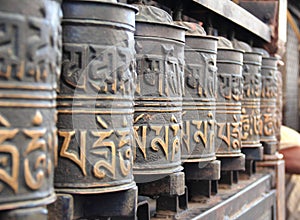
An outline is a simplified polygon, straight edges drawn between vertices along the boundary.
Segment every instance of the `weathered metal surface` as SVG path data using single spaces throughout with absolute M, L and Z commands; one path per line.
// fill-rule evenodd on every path
M 175 172 L 175 173 L 167 175 L 167 176 L 163 175 L 157 180 L 149 182 L 138 184 L 139 194 L 139 195 L 143 195 L 153 197 L 160 196 L 158 195 L 173 196 L 180 195 L 184 194 L 185 187 L 184 180 L 184 173 L 182 172 Z
M 132 173 L 133 153 L 132 149 L 133 141 L 133 100 L 135 71 L 134 46 L 135 15 L 136 8 L 123 4 L 111 2 L 66 0 L 63 4 L 63 58 L 62 73 L 60 81 L 58 100 L 58 136 L 59 140 L 58 155 L 58 165 L 55 171 L 55 186 L 57 191 L 77 194 L 96 194 L 131 189 L 135 187 Z M 74 199 L 75 205 L 81 202 Z
M 245 52 L 243 56 L 243 88 L 242 111 L 241 119 L 242 125 L 242 134 L 241 138 L 242 142 L 242 151 L 246 153 L 246 158 L 247 159 L 262 160 L 263 155 L 258 153 L 261 152 L 262 145 L 260 142 L 260 137 L 259 133 L 260 129 L 260 101 L 262 84 L 261 77 L 261 72 L 262 54 L 255 52 Z M 247 153 L 251 153 L 249 149 L 248 151 L 244 148 L 256 148 L 257 153 L 255 154 L 259 157 L 254 157 L 253 158 L 254 154 L 248 155 Z
M 0 219 L 7 220 L 47 220 L 48 218 L 47 213 L 47 209 L 44 207 L 33 207 L 35 208 L 18 209 L 6 211 L 1 211 L 0 214 Z
M 243 89 L 242 67 L 243 63 L 243 53 L 239 50 L 228 48 L 218 48 L 217 60 L 218 74 L 216 112 L 217 127 L 216 140 L 216 156 L 221 160 L 221 170 L 224 170 L 225 164 L 223 164 L 222 159 L 229 163 L 227 166 L 232 168 L 232 170 L 240 170 L 244 169 L 244 156 L 241 152 L 241 134 L 242 130 L 241 115 L 241 104 Z
M 262 81 L 261 103 L 260 107 L 261 113 L 260 120 L 261 118 L 260 127 L 260 139 L 264 147 L 264 154 L 275 154 L 277 147 L 277 143 L 275 129 L 276 105 L 276 100 L 278 92 L 277 87 L 277 58 L 271 57 L 263 57 L 262 62 L 262 71 L 261 69 Z
M 282 75 L 280 71 L 278 71 L 276 72 L 277 84 L 277 95 L 276 99 L 275 124 L 275 134 L 277 141 L 277 150 L 279 150 L 281 137 L 280 130 L 282 123 L 283 114 L 282 116 L 283 110 L 283 82 Z
M 8 1 L 1 0 L 0 15 L 1 24 L 0 45 L 0 160 L 0 210 L 42 205 L 52 202 L 55 198 L 53 187 L 54 155 L 57 146 L 56 129 L 55 91 L 57 78 L 60 73 L 61 47 L 61 28 L 60 24 L 61 12 L 59 1 L 43 0 L 28 0 L 20 1 L 16 0 Z M 7 215 L 7 219 L 13 218 Z
M 217 50 L 217 38 L 206 36 L 191 36 L 188 31 L 186 35 L 185 58 L 184 87 L 183 98 L 183 106 L 182 108 L 183 114 L 182 118 L 183 122 L 182 143 L 181 147 L 182 153 L 181 157 L 183 162 L 196 162 L 211 161 L 215 159 L 215 112 L 216 92 L 217 70 L 216 64 Z
M 99 194 L 73 194 L 74 202 L 74 219 L 106 219 L 134 220 L 136 215 L 137 205 L 137 186 L 128 190 L 123 191 L 119 191 Z
M 188 209 L 177 214 L 174 219 L 180 219 L 184 220 L 189 219 L 209 220 L 214 219 L 248 219 L 246 220 L 258 219 L 262 220 L 269 219 L 273 219 L 276 214 L 276 191 L 271 189 L 270 183 L 271 175 L 269 174 L 264 174 L 260 173 L 252 176 L 252 178 L 240 180 L 239 184 L 235 184 L 230 187 L 219 187 L 219 193 L 202 203 L 196 202 L 188 202 Z M 165 218 L 158 216 L 150 219 L 156 220 Z
M 156 212 L 155 217 L 170 218 L 172 215 L 174 220 L 179 212 L 180 213 L 188 208 L 188 192 L 186 187 L 185 186 L 184 192 L 185 193 L 179 196 L 177 195 L 171 196 L 165 195 L 167 196 L 160 196 L 157 200 Z
M 150 6 L 139 5 L 139 10 L 147 14 L 138 13 L 137 17 L 135 37 L 136 42 L 137 76 L 137 80 L 135 96 L 134 131 L 135 144 L 134 173 L 136 177 L 143 175 L 147 176 L 165 174 L 167 175 L 182 170 L 181 163 L 181 146 L 182 102 L 184 62 L 184 28 L 173 24 L 170 17 L 163 10 Z M 153 13 L 158 16 L 152 16 Z
M 242 26 L 244 30 L 247 30 L 248 37 L 250 32 L 251 33 L 267 42 L 271 42 L 271 33 L 268 25 L 264 23 L 252 14 L 243 9 L 232 1 L 222 0 L 223 1 L 200 0 L 191 0 L 194 2 L 204 7 L 207 10 L 199 9 L 196 4 L 195 7 L 189 9 L 195 14 L 203 12 L 210 10 L 209 11 L 213 12 L 213 17 L 217 18 L 217 16 L 215 15 L 222 16 L 222 21 L 228 19 L 234 24 L 238 26 Z M 219 28 L 217 29 L 223 29 L 223 22 L 217 23 L 216 21 L 213 25 Z
M 186 180 L 218 180 L 220 177 L 220 162 L 219 160 L 215 160 L 209 163 L 205 162 L 193 163 L 187 163 L 183 164 L 184 168 L 185 176 Z
M 55 220 L 71 220 L 73 219 L 74 207 L 74 203 L 72 195 L 68 194 L 56 194 L 57 198 L 55 202 L 47 206 L 48 214 L 48 219 Z

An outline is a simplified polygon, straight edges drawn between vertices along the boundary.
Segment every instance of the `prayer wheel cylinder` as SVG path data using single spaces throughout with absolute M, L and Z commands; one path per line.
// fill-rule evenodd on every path
M 277 71 L 277 92 L 276 105 L 276 109 L 275 126 L 275 133 L 277 141 L 277 149 L 278 151 L 280 146 L 279 146 L 281 138 L 281 128 L 282 122 L 283 100 L 283 93 L 282 88 L 283 90 L 283 84 L 282 73 L 279 71 Z
M 262 67 L 261 71 L 262 79 L 261 104 L 260 108 L 261 112 L 260 133 L 260 138 L 263 145 L 265 154 L 275 154 L 277 147 L 277 142 L 275 130 L 276 105 L 277 91 L 277 58 L 271 57 L 262 57 Z
M 217 89 L 216 116 L 217 125 L 216 142 L 216 153 L 217 157 L 224 157 L 228 158 L 241 156 L 241 134 L 242 130 L 241 115 L 241 105 L 243 85 L 242 71 L 243 59 L 243 52 L 239 50 L 227 48 L 218 48 L 217 57 L 218 76 Z
M 243 148 L 256 148 L 261 147 L 259 131 L 260 131 L 260 108 L 261 84 L 261 70 L 262 54 L 255 52 L 245 52 L 243 56 L 243 89 L 242 112 L 241 118 L 242 126 L 242 134 L 241 139 Z
M 164 11 L 154 7 L 148 6 L 139 8 L 140 11 L 136 18 L 136 27 L 135 38 L 136 42 L 137 78 L 135 97 L 134 130 L 135 145 L 134 176 L 169 174 L 182 170 L 181 163 L 181 149 L 182 103 L 183 80 L 184 68 L 184 56 L 185 28 L 179 26 L 174 24 L 171 17 Z
M 211 161 L 215 159 L 215 119 L 216 97 L 216 92 L 217 70 L 216 64 L 217 48 L 217 40 L 219 39 L 209 36 L 194 36 L 186 34 L 185 61 L 185 74 L 184 80 L 185 84 L 183 96 L 183 121 L 182 144 L 182 162 L 200 162 Z
M 58 164 L 55 174 L 55 186 L 57 191 L 75 194 L 87 194 L 112 192 L 130 189 L 135 187 L 132 172 L 133 155 L 132 151 L 133 137 L 133 98 L 134 92 L 135 64 L 134 37 L 136 8 L 125 4 L 109 1 L 65 0 L 62 6 L 64 15 L 62 24 L 63 30 L 63 60 L 58 99 L 58 136 L 59 140 L 58 155 Z
M 0 49 L 0 153 L 0 210 L 41 206 L 53 202 L 55 198 L 53 186 L 54 162 L 54 152 L 57 147 L 56 124 L 56 84 L 57 78 L 60 73 L 61 47 L 61 28 L 60 24 L 61 14 L 60 2 L 52 0 L 27 0 L 21 1 L 15 0 L 7 1 L 1 0 L 0 15 L 1 24 Z

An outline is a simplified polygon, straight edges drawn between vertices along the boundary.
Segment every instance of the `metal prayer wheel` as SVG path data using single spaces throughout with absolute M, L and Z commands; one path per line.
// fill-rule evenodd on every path
M 261 103 L 260 110 L 261 110 L 260 123 L 260 139 L 263 145 L 265 154 L 275 154 L 277 146 L 277 142 L 275 130 L 276 104 L 277 92 L 277 58 L 271 57 L 262 57 L 262 66 L 261 70 L 262 80 Z
M 255 52 L 245 52 L 243 56 L 243 89 L 242 112 L 241 118 L 242 126 L 242 133 L 241 137 L 242 143 L 242 148 L 261 148 L 260 137 L 259 133 L 260 129 L 260 108 L 261 84 L 261 70 L 262 54 Z M 261 159 L 260 157 L 255 159 Z M 251 155 L 246 155 L 246 157 Z
M 182 170 L 181 163 L 181 150 L 182 100 L 184 63 L 184 56 L 185 28 L 179 26 L 174 24 L 171 17 L 167 13 L 160 9 L 150 6 L 139 6 L 139 12 L 136 17 L 135 48 L 137 53 L 136 57 L 137 63 L 137 81 L 135 95 L 134 132 L 135 146 L 134 172 L 135 176 L 146 175 L 161 175 L 170 174 Z
M 75 194 L 89 194 L 113 192 L 135 188 L 132 172 L 133 154 L 132 150 L 133 138 L 133 103 L 135 70 L 134 47 L 135 14 L 137 9 L 131 6 L 110 1 L 91 1 L 65 0 L 62 5 L 64 18 L 62 22 L 63 32 L 63 58 L 58 100 L 58 164 L 55 173 L 55 179 L 54 183 L 57 191 Z
M 283 96 L 283 83 L 282 74 L 279 70 L 275 73 L 277 73 L 277 92 L 276 105 L 276 109 L 275 126 L 275 134 L 277 141 L 278 145 L 277 146 L 277 150 L 279 150 L 279 144 L 281 139 L 281 135 L 280 131 L 282 123 L 282 117 L 283 100 L 282 102 Z
M 55 198 L 53 186 L 54 162 L 54 152 L 57 148 L 56 125 L 56 94 L 55 90 L 57 77 L 60 73 L 61 47 L 61 28 L 60 24 L 61 12 L 59 1 L 43 0 L 27 0 L 21 1 L 15 0 L 7 1 L 1 0 L 0 15 L 1 24 L 0 51 L 0 174 L 0 210 L 41 206 L 53 202 Z
M 241 104 L 243 89 L 242 67 L 243 63 L 243 51 L 229 48 L 218 48 L 217 57 L 218 76 L 217 89 L 216 116 L 217 123 L 216 140 L 216 154 L 218 158 L 231 158 L 244 156 L 241 153 L 241 136 L 242 132 L 241 113 Z M 236 167 L 232 167 L 232 170 L 240 169 L 238 166 Z M 223 162 L 222 167 L 223 169 Z
M 185 61 L 185 69 L 184 80 L 185 84 L 183 98 L 183 121 L 182 144 L 182 155 L 181 157 L 183 162 L 198 162 L 211 161 L 215 159 L 215 112 L 216 92 L 217 70 L 216 64 L 217 48 L 217 38 L 209 36 L 193 36 L 186 34 Z

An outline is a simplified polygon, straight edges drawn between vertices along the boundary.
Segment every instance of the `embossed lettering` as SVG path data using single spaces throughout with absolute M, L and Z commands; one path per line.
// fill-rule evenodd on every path
M 80 135 L 80 151 L 79 156 L 76 154 L 68 151 L 72 137 L 76 136 L 75 135 L 75 131 L 74 130 L 72 131 L 58 131 L 59 136 L 63 137 L 64 139 L 61 149 L 60 154 L 60 156 L 68 159 L 72 161 L 79 166 L 84 176 L 88 175 L 86 173 L 85 165 L 86 166 L 85 162 L 86 160 L 86 139 L 85 141 L 86 135 L 86 131 L 82 131 L 82 132 Z

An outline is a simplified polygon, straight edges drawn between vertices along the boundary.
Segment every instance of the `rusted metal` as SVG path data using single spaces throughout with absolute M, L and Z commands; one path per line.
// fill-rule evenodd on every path
M 245 166 L 245 158 L 241 151 L 241 134 L 242 130 L 241 115 L 241 104 L 243 89 L 242 67 L 243 63 L 243 51 L 229 48 L 218 48 L 217 60 L 218 74 L 218 81 L 217 85 L 218 89 L 217 93 L 216 114 L 217 125 L 216 142 L 216 155 L 221 161 L 221 170 L 244 170 Z
M 262 68 L 261 72 L 262 78 L 262 82 L 261 103 L 260 108 L 261 112 L 260 133 L 260 139 L 263 145 L 265 154 L 275 154 L 277 147 L 277 142 L 275 130 L 276 105 L 276 99 L 278 91 L 277 90 L 277 58 L 273 57 L 268 57 L 264 56 L 262 59 Z
M 184 34 L 185 29 L 173 23 L 171 18 L 167 13 L 160 9 L 150 6 L 139 5 L 140 12 L 137 16 L 135 38 L 136 42 L 137 76 L 137 80 L 135 96 L 134 131 L 135 144 L 134 173 L 135 177 L 139 182 L 141 175 L 145 178 L 150 178 L 156 175 L 167 175 L 181 171 L 181 153 L 180 148 L 181 144 L 182 104 L 184 53 L 184 43 L 185 39 Z
M 57 148 L 56 127 L 56 105 L 55 101 L 56 95 L 55 91 L 57 78 L 60 73 L 61 47 L 60 2 L 48 0 L 27 0 L 23 1 L 13 0 L 11 1 L 1 1 L 0 14 L 1 26 L 0 49 L 0 162 L 0 210 L 30 207 L 34 209 L 31 216 L 28 211 L 15 210 L 2 214 L 0 219 L 20 219 L 25 216 L 33 218 L 39 216 L 44 220 L 46 215 L 41 216 L 34 211 L 43 208 L 33 208 L 33 207 L 50 203 L 55 199 L 53 184 L 54 162 L 54 152 Z
M 105 1 L 65 0 L 62 5 L 63 13 L 63 54 L 62 73 L 60 81 L 58 97 L 58 134 L 59 142 L 57 167 L 55 171 L 55 186 L 57 192 L 68 193 L 72 194 L 74 198 L 74 215 L 89 218 L 89 215 L 98 216 L 106 215 L 109 210 L 116 210 L 110 215 L 134 215 L 136 203 L 136 186 L 132 175 L 133 155 L 133 105 L 135 72 L 134 45 L 135 15 L 137 11 L 135 7 L 113 1 Z M 106 199 L 110 196 L 119 200 L 118 206 L 111 200 Z M 94 205 L 87 206 L 83 204 L 81 200 L 87 200 Z M 104 201 L 105 209 L 95 208 Z

